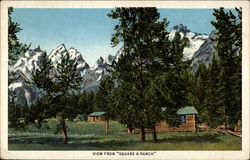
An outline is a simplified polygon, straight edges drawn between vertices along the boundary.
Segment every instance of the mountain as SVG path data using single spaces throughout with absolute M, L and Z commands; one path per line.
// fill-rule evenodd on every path
M 52 71 L 50 76 L 52 77 L 58 74 L 57 70 L 57 66 L 61 61 L 62 57 L 69 54 L 71 60 L 75 60 L 77 64 L 77 71 L 84 79 L 81 86 L 83 90 L 96 92 L 99 88 L 100 81 L 108 74 L 107 70 L 113 61 L 117 61 L 120 55 L 124 53 L 123 49 L 118 50 L 118 52 L 114 55 L 110 55 L 105 59 L 101 56 L 91 68 L 86 61 L 82 57 L 81 53 L 74 48 L 67 49 L 65 45 L 61 43 L 61 45 L 51 51 L 48 57 L 51 61 L 53 65 Z M 45 51 L 41 50 L 40 46 L 39 46 L 33 50 L 30 50 L 25 53 L 24 56 L 19 59 L 14 66 L 9 66 L 9 72 L 16 77 L 18 77 L 18 81 L 12 82 L 9 86 L 9 90 L 15 92 L 16 96 L 16 102 L 20 104 L 26 104 L 30 106 L 36 102 L 40 98 L 45 94 L 42 90 L 35 87 L 31 85 L 32 79 L 32 73 L 35 69 L 39 69 L 40 62 L 46 55 Z
M 94 67 L 91 67 L 85 75 L 84 80 L 84 85 L 83 85 L 86 91 L 91 91 L 95 92 L 99 89 L 99 85 L 101 81 L 103 78 L 104 77 L 110 73 L 106 71 L 111 67 L 108 66 L 112 65 L 113 61 L 118 61 L 120 55 L 124 54 L 124 49 L 122 48 L 120 48 L 115 55 L 108 55 L 108 57 L 104 59 L 103 57 L 99 57 L 99 58 L 93 66 Z
M 197 52 L 203 43 L 207 40 L 209 36 L 205 34 L 195 33 L 197 32 L 192 32 L 185 26 L 181 24 L 174 26 L 172 30 L 169 35 L 169 39 L 172 40 L 174 37 L 176 32 L 179 32 L 181 36 L 181 38 L 185 37 L 188 38 L 189 42 L 189 44 L 188 46 L 184 48 L 184 53 L 183 51 L 184 56 L 184 60 L 189 60 L 193 58 L 195 52 Z
M 200 46 L 199 50 L 198 50 L 194 53 L 193 60 L 191 65 L 192 69 L 192 72 L 195 72 L 198 68 L 201 63 L 204 63 L 207 68 L 212 62 L 214 56 L 217 56 L 217 53 L 215 49 L 214 48 L 217 43 L 217 41 L 215 41 L 215 37 L 216 33 L 215 31 L 212 31 L 210 34 L 208 39 Z
M 40 90 L 30 85 L 32 75 L 31 74 L 34 69 L 38 69 L 40 60 L 44 57 L 45 53 L 45 52 L 40 49 L 39 45 L 37 49 L 27 51 L 16 63 L 13 67 L 11 66 L 9 67 L 9 71 L 13 76 L 18 77 L 18 80 L 17 80 L 9 85 L 9 90 L 15 92 L 16 96 L 16 97 L 15 101 L 19 104 L 26 104 L 29 106 L 36 102 L 42 95 Z
M 31 81 L 31 72 L 35 69 L 39 68 L 39 62 L 43 57 L 45 53 L 45 52 L 40 49 L 40 46 L 37 46 L 39 47 L 33 50 L 30 50 L 25 53 L 24 56 L 19 59 L 14 66 L 11 71 L 21 76 L 22 81 Z
M 53 71 L 50 76 L 54 76 L 59 73 L 57 71 L 57 66 L 61 61 L 62 57 L 69 53 L 70 59 L 74 59 L 77 64 L 77 71 L 84 79 L 81 86 L 83 90 L 96 92 L 99 88 L 99 84 L 104 77 L 109 74 L 107 71 L 112 63 L 113 61 L 117 61 L 121 55 L 125 53 L 123 48 L 119 49 L 116 54 L 112 55 L 108 55 L 106 58 L 100 57 L 97 59 L 95 64 L 91 67 L 88 64 L 82 57 L 81 53 L 72 47 L 67 50 L 66 45 L 62 44 L 51 51 L 48 57 L 53 63 Z M 40 62 L 44 57 L 46 53 L 38 46 L 38 47 L 25 53 L 25 55 L 18 60 L 15 65 L 9 67 L 9 72 L 18 76 L 18 80 L 10 84 L 9 87 L 10 91 L 14 91 L 17 95 L 16 102 L 22 104 L 26 104 L 30 106 L 43 96 L 43 91 L 31 85 L 32 71 L 39 68 Z M 180 33 L 181 37 L 187 37 L 190 42 L 188 46 L 184 48 L 184 60 L 192 60 L 192 71 L 195 72 L 200 64 L 204 62 L 207 67 L 212 61 L 212 57 L 216 54 L 213 46 L 217 43 L 214 40 L 215 33 L 213 32 L 209 35 L 192 32 L 184 25 L 180 24 L 181 25 L 174 26 L 170 33 L 169 38 L 171 40 L 173 39 L 176 32 Z
M 9 87 L 10 91 L 14 91 L 16 94 L 16 99 L 17 103 L 22 104 L 26 104 L 30 106 L 38 100 L 43 95 L 43 91 L 42 90 L 35 87 L 31 85 L 32 79 L 32 73 L 35 69 L 39 69 L 41 60 L 43 59 L 46 53 L 40 49 L 40 46 L 39 46 L 33 50 L 30 50 L 25 53 L 24 56 L 19 59 L 13 67 L 9 67 L 9 72 L 19 78 L 18 79 L 18 80 L 10 84 Z M 50 76 L 54 76 L 58 74 L 57 69 L 57 65 L 62 62 L 61 61 L 62 56 L 65 56 L 65 54 L 69 54 L 70 55 L 70 59 L 74 59 L 76 61 L 77 65 L 77 72 L 83 76 L 87 74 L 88 73 L 90 69 L 89 65 L 85 62 L 80 53 L 75 48 L 71 48 L 67 50 L 64 44 L 63 44 L 52 50 L 48 57 L 52 62 L 54 67 L 53 66 L 53 71 Z
M 62 62 L 61 61 L 62 57 L 66 55 L 67 54 L 69 54 L 71 60 L 75 60 L 77 64 L 77 72 L 81 73 L 85 73 L 90 67 L 89 66 L 82 57 L 81 53 L 74 48 L 72 46 L 71 48 L 67 50 L 65 45 L 63 44 L 62 44 L 56 48 L 52 50 L 48 57 L 52 62 L 54 66 L 56 72 L 57 68 L 57 64 Z
M 204 63 L 207 68 L 212 62 L 213 57 L 218 55 L 217 54 L 214 48 L 214 47 L 217 43 L 215 40 L 215 38 L 216 32 L 214 31 L 211 32 L 209 36 L 205 34 L 202 34 L 190 31 L 187 27 L 181 24 L 173 27 L 172 31 L 170 32 L 169 39 L 171 40 L 173 39 L 176 32 L 179 32 L 181 36 L 181 38 L 185 37 L 189 39 L 189 43 L 190 42 L 188 46 L 184 48 L 183 55 L 184 53 L 184 60 L 191 60 L 192 58 L 191 68 L 192 66 L 192 72 L 194 73 L 198 68 L 201 63 Z

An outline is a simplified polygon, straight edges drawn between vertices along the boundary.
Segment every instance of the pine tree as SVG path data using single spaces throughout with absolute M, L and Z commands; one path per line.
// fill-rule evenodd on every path
M 121 123 L 126 125 L 129 130 L 127 131 L 131 134 L 134 128 L 135 130 L 136 123 L 137 107 L 138 99 L 141 98 L 137 95 L 138 91 L 135 87 L 134 81 L 136 80 L 133 76 L 133 72 L 131 72 L 134 68 L 134 66 L 130 64 L 133 58 L 133 57 L 127 54 L 122 54 L 117 62 L 114 61 L 111 70 L 109 70 L 111 75 L 114 82 L 115 87 L 112 94 L 113 94 L 114 114 L 116 115 L 115 118 Z
M 171 121 L 176 114 L 177 109 L 185 105 L 190 104 L 193 97 L 189 83 L 192 77 L 189 69 L 190 61 L 183 62 L 183 49 L 188 43 L 188 38 L 181 38 L 180 34 L 176 33 L 175 37 L 172 42 L 169 41 L 166 29 L 168 23 L 165 18 L 162 22 L 158 22 L 159 14 L 156 8 L 118 8 L 110 13 L 109 17 L 119 20 L 119 24 L 114 27 L 116 32 L 113 36 L 111 41 L 114 46 L 123 41 L 123 43 L 125 54 L 114 65 L 114 72 L 113 77 L 117 78 L 120 83 L 120 93 L 124 93 L 122 91 L 125 87 L 130 96 L 126 96 L 127 99 L 132 96 L 136 100 L 129 99 L 130 103 L 123 101 L 124 94 L 119 99 L 119 103 L 126 104 L 127 108 L 126 111 L 130 112 L 126 122 L 129 123 L 129 118 L 133 118 L 133 123 L 127 124 L 128 126 L 140 128 L 140 136 L 142 141 L 145 141 L 145 128 L 149 128 L 153 130 L 153 141 L 156 142 L 157 138 L 155 128 L 156 123 L 162 120 L 162 114 L 161 107 L 167 105 L 172 107 L 165 114 L 164 118 Z M 155 98 L 156 93 L 161 93 L 163 96 L 157 100 Z M 188 79 L 188 83 L 184 82 Z M 164 85 L 162 86 L 161 81 Z
M 35 85 L 37 87 L 42 89 L 46 91 L 46 93 L 52 96 L 53 88 L 51 86 L 53 85 L 53 81 L 50 75 L 53 67 L 53 65 L 51 61 L 48 57 L 46 52 L 43 53 L 40 63 L 39 61 L 39 68 L 36 69 L 32 71 L 32 80 L 31 85 Z
M 216 29 L 218 33 L 216 39 L 218 42 L 216 49 L 220 58 L 222 67 L 222 73 L 221 78 L 223 79 L 223 83 L 221 87 L 221 101 L 223 101 L 223 105 L 225 108 L 225 124 L 230 125 L 232 129 L 237 122 L 237 121 L 241 119 L 241 108 L 242 110 L 241 101 L 241 69 L 242 35 L 242 13 L 241 9 L 235 9 L 238 15 L 234 15 L 232 11 L 225 12 L 223 8 L 215 9 L 213 14 L 217 20 L 212 22 L 212 24 Z
M 119 19 L 119 24 L 115 26 L 115 34 L 113 34 L 111 42 L 115 47 L 118 43 L 122 42 L 126 56 L 127 66 L 121 68 L 123 69 L 122 74 L 129 74 L 130 78 L 133 83 L 134 91 L 138 91 L 138 96 L 137 103 L 133 107 L 137 115 L 137 119 L 134 125 L 140 129 L 140 137 L 141 141 L 145 141 L 145 126 L 147 119 L 146 111 L 147 109 L 147 105 L 145 99 L 145 90 L 150 81 L 149 79 L 154 76 L 157 67 L 160 63 L 155 59 L 162 54 L 166 54 L 167 34 L 168 34 L 166 30 L 167 22 L 165 19 L 161 22 L 158 22 L 159 16 L 160 16 L 156 8 L 116 8 L 116 9 L 111 11 L 111 13 L 107 15 L 113 19 Z M 130 82 L 123 79 L 126 84 Z M 124 68 L 128 68 L 132 69 L 128 71 Z
M 70 59 L 69 53 L 62 56 L 61 63 L 57 63 L 57 74 L 55 77 L 51 76 L 51 73 L 54 68 L 52 64 L 46 55 L 45 56 L 43 63 L 41 63 L 40 69 L 36 69 L 33 73 L 33 84 L 37 87 L 45 91 L 48 98 L 47 105 L 50 107 L 46 107 L 44 111 L 46 118 L 49 114 L 50 117 L 58 116 L 60 117 L 59 122 L 57 126 L 57 130 L 55 133 L 61 131 L 63 138 L 63 143 L 66 144 L 68 143 L 68 139 L 66 125 L 65 118 L 71 118 L 75 116 L 75 112 L 73 112 L 74 108 L 71 103 L 70 98 L 74 95 L 76 91 L 80 89 L 80 86 L 83 79 L 82 78 L 77 71 L 77 64 L 74 59 Z
M 224 114 L 223 104 L 221 104 L 220 98 L 220 87 L 222 83 L 222 79 L 220 79 L 221 71 L 221 67 L 217 59 L 214 56 L 212 63 L 209 67 L 208 69 L 208 73 L 207 73 L 209 78 L 208 79 L 206 93 L 204 102 L 204 106 L 207 112 L 209 113 L 207 119 L 208 125 L 212 127 L 216 127 L 222 124 L 223 124 L 223 120 L 225 119 Z
M 70 112 L 71 108 L 71 104 L 70 104 L 68 99 L 72 93 L 73 95 L 74 91 L 80 90 L 80 86 L 83 79 L 82 78 L 78 72 L 77 74 L 77 64 L 75 60 L 70 59 L 69 53 L 65 53 L 67 54 L 62 57 L 61 62 L 57 66 L 58 75 L 54 77 L 56 78 L 56 79 L 54 83 L 54 89 L 53 87 L 54 92 L 58 94 L 52 101 L 54 105 L 55 104 L 56 104 L 58 108 L 57 112 L 60 117 L 60 126 L 61 132 L 63 136 L 63 142 L 65 145 L 68 141 L 67 132 L 65 121 L 65 118 L 67 118 L 71 116 Z
M 9 124 L 7 125 L 11 128 L 19 129 L 23 129 L 24 127 L 24 123 L 23 125 L 20 121 L 21 116 L 22 118 L 21 108 L 24 107 L 17 104 L 11 100 L 10 100 L 8 104 L 8 118 Z
M 11 13 L 12 14 L 13 13 L 13 9 L 14 8 L 10 7 L 8 9 L 8 63 L 9 67 L 8 72 L 8 84 L 10 84 L 18 80 L 19 79 L 19 75 L 11 71 L 11 69 L 20 56 L 29 49 L 30 45 L 29 46 L 25 44 L 19 42 L 19 40 L 16 34 L 22 30 L 20 26 L 21 25 L 17 23 L 12 21 Z M 14 102 L 14 97 L 16 96 L 14 91 L 8 89 L 8 101 L 9 115 L 10 127 L 19 128 L 20 128 L 21 124 L 20 124 L 18 119 L 22 117 L 19 116 L 21 116 L 20 105 L 16 104 L 15 100 Z
M 177 115 L 177 110 L 185 105 L 190 105 L 193 97 L 191 92 L 192 88 L 191 87 L 191 74 L 189 66 L 191 62 L 187 61 L 183 61 L 183 51 L 184 47 L 188 44 L 188 40 L 185 38 L 182 39 L 179 33 L 177 32 L 174 38 L 171 42 L 172 43 L 168 43 L 168 49 L 166 45 L 165 54 L 162 54 L 160 58 L 164 62 L 159 66 L 163 71 L 160 73 L 155 72 L 155 77 L 151 82 L 147 91 L 147 104 L 150 109 L 148 109 L 147 117 L 147 122 L 149 126 L 153 131 L 153 141 L 156 142 L 157 140 L 155 126 L 158 123 L 162 120 L 166 120 L 170 125 L 175 126 L 178 124 Z M 162 111 L 162 108 L 165 108 L 166 112 Z
M 96 94 L 96 98 L 95 102 L 97 106 L 97 107 L 101 109 L 101 111 L 105 111 L 106 113 L 106 119 L 105 130 L 105 134 L 109 134 L 109 121 L 114 114 L 113 98 L 113 94 L 114 84 L 111 78 L 111 77 L 108 76 L 103 79 L 102 80 L 100 85 L 100 89 Z
M 171 60 L 169 64 L 165 64 L 168 65 L 170 69 L 168 71 L 171 76 L 174 77 L 176 84 L 177 82 L 176 86 L 172 86 L 175 87 L 172 91 L 172 100 L 177 104 L 173 105 L 177 108 L 180 107 L 184 107 L 185 105 L 189 105 L 191 102 L 190 98 L 188 94 L 190 93 L 192 88 L 190 88 L 191 84 L 190 85 L 191 78 L 191 74 L 190 69 L 191 71 L 190 65 L 191 61 L 184 61 L 183 58 L 183 53 L 184 47 L 188 46 L 189 40 L 186 38 L 181 39 L 181 35 L 177 32 L 172 42 L 171 43 L 171 48 L 170 52 L 171 54 L 169 58 L 167 59 Z
M 89 93 L 84 91 L 84 92 L 79 95 L 75 95 L 77 104 L 74 106 L 77 106 L 77 111 L 76 111 L 77 113 L 87 115 L 91 113 L 92 111 L 93 113 L 95 101 L 95 96 L 93 92 Z
M 118 87 L 114 89 L 113 95 L 114 107 L 114 111 L 115 117 L 121 124 L 125 124 L 128 129 L 128 134 L 132 133 L 135 128 L 137 122 L 137 118 L 136 113 L 137 115 L 136 107 L 138 102 L 137 99 L 139 99 L 138 94 L 138 92 L 135 87 L 131 83 L 127 83 L 123 82 L 123 84 Z
M 9 65 L 13 65 L 20 56 L 29 49 L 30 45 L 27 45 L 19 42 L 19 40 L 16 34 L 22 30 L 20 26 L 21 25 L 17 23 L 12 21 L 12 19 L 11 14 L 13 13 L 13 9 L 14 8 L 10 7 L 8 9 L 8 61 Z
M 198 70 L 195 72 L 194 77 L 195 81 L 194 83 L 194 87 L 193 87 L 195 91 L 194 92 L 195 98 L 195 102 L 196 108 L 199 114 L 197 116 L 198 123 L 204 123 L 208 124 L 210 122 L 209 115 L 208 111 L 205 106 L 205 100 L 207 96 L 208 86 L 209 76 L 209 72 L 204 63 L 202 63 L 201 65 L 200 63 Z

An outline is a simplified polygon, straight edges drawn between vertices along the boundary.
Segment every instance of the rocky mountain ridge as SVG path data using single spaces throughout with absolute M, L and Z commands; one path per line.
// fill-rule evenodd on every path
M 53 64 L 54 70 L 53 74 L 57 74 L 56 69 L 58 63 L 61 63 L 61 57 L 66 54 L 70 54 L 70 59 L 75 59 L 77 66 L 77 71 L 84 79 L 82 83 L 82 88 L 87 91 L 97 91 L 101 80 L 108 74 L 107 70 L 113 61 L 117 61 L 122 53 L 124 55 L 124 51 L 121 47 L 115 55 L 109 55 L 106 58 L 100 57 L 92 67 L 83 59 L 81 53 L 72 47 L 67 50 L 66 45 L 62 44 L 56 48 L 52 50 L 48 56 Z M 19 59 L 13 67 L 9 67 L 9 72 L 19 75 L 18 81 L 14 82 L 9 85 L 9 90 L 16 92 L 17 96 L 16 101 L 21 104 L 26 104 L 30 106 L 38 100 L 42 96 L 40 90 L 32 86 L 26 82 L 31 82 L 31 74 L 34 69 L 38 69 L 40 64 L 39 63 L 46 53 L 38 46 L 36 49 L 27 51 L 24 56 Z M 215 35 L 213 31 L 209 36 L 205 34 L 200 34 L 192 32 L 183 25 L 177 25 L 179 26 L 174 26 L 172 30 L 169 35 L 169 39 L 172 40 L 176 32 L 180 33 L 181 37 L 187 37 L 190 42 L 189 46 L 185 47 L 183 52 L 184 56 L 184 60 L 188 60 L 192 59 L 192 71 L 195 72 L 200 64 L 204 62 L 206 66 L 212 62 L 212 58 L 215 54 L 214 45 L 217 43 L 213 40 Z

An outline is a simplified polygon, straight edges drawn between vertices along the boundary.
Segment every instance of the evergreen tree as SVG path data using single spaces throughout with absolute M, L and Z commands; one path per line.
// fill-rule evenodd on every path
M 9 65 L 13 65 L 20 56 L 29 49 L 30 45 L 27 45 L 19 42 L 19 40 L 16 34 L 22 30 L 20 26 L 21 25 L 17 23 L 12 21 L 12 19 L 11 14 L 13 13 L 13 9 L 14 8 L 10 7 L 8 9 L 8 61 Z
M 172 78 L 173 76 L 176 83 L 176 86 L 172 86 L 176 88 L 173 88 L 172 93 L 172 100 L 176 103 L 173 107 L 177 108 L 179 107 L 183 107 L 190 104 L 192 100 L 189 94 L 190 94 L 192 89 L 191 86 L 191 74 L 190 69 L 191 71 L 190 65 L 191 61 L 184 61 L 183 58 L 183 53 L 184 47 L 185 47 L 189 44 L 189 40 L 186 38 L 181 39 L 181 35 L 177 32 L 172 42 L 171 43 L 170 58 L 169 56 L 170 63 L 164 65 L 170 66 L 169 67 L 168 74 L 172 74 L 171 75 Z
M 80 114 L 84 114 L 85 116 L 91 113 L 92 111 L 93 113 L 95 101 L 95 96 L 93 92 L 90 93 L 84 92 L 80 94 L 75 96 L 77 99 L 75 100 L 78 104 L 74 106 L 78 106 L 76 112 Z
M 155 78 L 151 82 L 147 91 L 147 104 L 149 109 L 147 111 L 147 123 L 151 126 L 149 126 L 153 131 L 153 141 L 156 142 L 157 138 L 155 128 L 156 123 L 158 123 L 162 120 L 166 120 L 171 125 L 178 125 L 177 114 L 177 110 L 183 106 L 191 104 L 193 96 L 191 92 L 192 88 L 191 87 L 191 73 L 189 68 L 190 62 L 188 61 L 183 61 L 183 51 L 184 47 L 188 44 L 188 40 L 185 38 L 181 39 L 181 35 L 177 32 L 174 38 L 169 45 L 166 51 L 168 51 L 160 57 L 164 63 L 159 66 L 164 72 L 159 73 L 155 72 Z M 162 108 L 166 108 L 166 112 L 162 112 Z
M 201 64 L 200 64 L 198 69 L 194 74 L 194 80 L 195 78 L 193 89 L 194 87 L 194 94 L 195 96 L 194 103 L 199 114 L 197 116 L 197 122 L 200 123 L 204 123 L 208 124 L 210 122 L 209 115 L 208 111 L 205 106 L 205 100 L 207 96 L 208 86 L 209 76 L 209 72 L 204 63 L 203 63 Z
M 166 54 L 166 45 L 168 41 L 166 37 L 168 33 L 166 31 L 167 22 L 165 19 L 161 22 L 158 22 L 159 16 L 160 16 L 156 8 L 116 8 L 116 9 L 111 11 L 111 12 L 108 16 L 114 19 L 119 19 L 119 24 L 115 26 L 115 33 L 112 37 L 112 45 L 116 46 L 118 43 L 122 42 L 126 56 L 126 61 L 127 66 L 121 67 L 123 69 L 122 74 L 129 74 L 131 80 L 127 81 L 123 79 L 126 83 L 133 81 L 134 90 L 138 91 L 138 95 L 137 104 L 133 107 L 136 112 L 137 118 L 134 124 L 136 127 L 140 128 L 140 137 L 141 141 L 145 141 L 145 129 L 147 122 L 146 114 L 147 106 L 145 99 L 145 90 L 150 81 L 150 78 L 153 77 L 156 70 L 160 63 L 155 59 L 162 54 Z M 129 71 L 124 68 L 130 68 Z M 122 78 L 122 76 L 118 78 Z
M 72 106 L 70 99 L 75 92 L 80 89 L 80 85 L 82 81 L 82 77 L 77 73 L 77 64 L 74 59 L 70 59 L 69 53 L 62 56 L 61 63 L 57 63 L 57 75 L 53 78 L 51 75 L 52 70 L 54 69 L 50 61 L 46 55 L 45 56 L 44 60 L 39 69 L 35 70 L 33 74 L 33 84 L 37 87 L 43 89 L 46 93 L 48 97 L 47 106 L 43 112 L 47 114 L 52 117 L 57 116 L 60 116 L 57 132 L 61 131 L 63 138 L 63 142 L 65 145 L 68 141 L 67 131 L 66 127 L 65 118 L 69 118 L 70 119 L 76 115 L 74 111 L 74 106 Z
M 18 80 L 19 79 L 19 75 L 16 75 L 18 74 L 12 72 L 11 69 L 20 56 L 29 49 L 30 46 L 20 43 L 18 38 L 16 34 L 22 30 L 20 26 L 21 25 L 17 23 L 12 21 L 11 13 L 12 14 L 13 13 L 13 9 L 14 8 L 10 7 L 8 9 L 8 63 L 9 67 L 8 72 L 8 84 L 10 84 Z M 21 118 L 21 106 L 15 103 L 17 102 L 14 101 L 15 93 L 15 92 L 9 89 L 8 90 L 8 101 L 9 115 L 8 113 L 10 123 L 10 127 L 19 128 L 20 128 L 21 124 L 20 124 L 18 119 Z
M 19 129 L 23 129 L 25 127 L 24 124 L 25 123 L 21 123 L 20 118 L 22 117 L 21 108 L 24 106 L 21 106 L 15 103 L 14 100 L 14 96 L 13 98 L 9 98 L 8 109 L 8 118 L 9 124 L 7 125 L 11 128 Z
M 125 124 L 128 129 L 128 134 L 132 133 L 135 128 L 137 119 L 136 113 L 137 114 L 136 108 L 138 101 L 136 100 L 140 98 L 138 96 L 138 92 L 136 89 L 133 85 L 133 84 L 128 83 L 124 83 L 118 87 L 114 89 L 113 95 L 114 99 L 114 112 L 116 116 L 115 117 L 120 123 Z
M 41 128 L 43 125 L 44 120 L 47 118 L 55 117 L 56 115 L 55 113 L 51 112 L 50 106 L 51 108 L 51 106 L 49 102 L 50 102 L 50 100 L 49 96 L 45 96 L 39 100 L 35 104 L 31 105 L 29 112 L 29 121 L 32 122 L 36 122 L 37 124 L 37 128 Z
M 241 119 L 241 108 L 242 110 L 241 101 L 241 72 L 242 38 L 242 10 L 237 8 L 236 9 L 237 15 L 234 15 L 232 11 L 225 12 L 223 8 L 218 9 L 214 9 L 213 15 L 215 16 L 216 20 L 210 23 L 215 27 L 217 31 L 217 35 L 216 39 L 219 43 L 215 46 L 221 61 L 222 71 L 221 78 L 223 81 L 221 88 L 221 93 L 220 97 L 223 102 L 221 105 L 225 107 L 225 124 L 233 128 L 237 121 Z
M 100 85 L 100 89 L 96 94 L 96 98 L 95 102 L 97 106 L 101 111 L 105 111 L 106 113 L 106 122 L 105 133 L 108 134 L 109 134 L 109 121 L 114 114 L 113 98 L 113 94 L 114 84 L 111 78 L 112 77 L 107 76 L 102 80 Z
M 31 115 L 30 113 L 30 118 L 31 122 L 35 121 L 36 119 L 38 122 L 38 126 L 36 127 L 41 128 L 42 126 L 42 122 L 43 122 L 45 118 L 56 117 L 56 113 L 52 111 L 51 107 L 52 105 L 51 100 L 53 96 L 54 91 L 53 87 L 54 83 L 51 77 L 52 69 L 53 69 L 53 65 L 51 61 L 48 57 L 46 51 L 42 54 L 42 57 L 38 65 L 39 67 L 34 70 L 33 69 L 31 73 L 32 77 L 32 81 L 28 82 L 31 86 L 35 86 L 36 87 L 40 90 L 40 94 L 44 96 L 37 101 L 37 103 L 32 105 L 30 109 Z
M 131 65 L 131 60 L 132 62 L 133 57 L 127 54 L 122 54 L 117 62 L 113 62 L 112 68 L 113 69 L 109 70 L 111 75 L 114 82 L 113 99 L 114 107 L 115 118 L 121 123 L 126 125 L 129 130 L 127 131 L 132 134 L 132 130 L 135 129 L 137 111 L 138 99 L 140 98 L 138 95 L 138 91 L 135 87 L 134 81 L 136 80 L 133 76 L 133 72 L 130 71 L 132 71 L 134 66 Z
M 208 69 L 208 80 L 207 85 L 206 94 L 204 102 L 204 106 L 206 110 L 209 114 L 207 116 L 207 121 L 208 125 L 214 128 L 222 124 L 223 124 L 223 120 L 225 119 L 224 114 L 224 108 L 221 100 L 220 99 L 220 87 L 222 83 L 222 79 L 220 79 L 221 72 L 221 68 L 218 62 L 214 56 L 212 63 Z
M 155 124 L 162 120 L 162 114 L 161 107 L 167 106 L 172 108 L 165 114 L 165 118 L 170 121 L 173 120 L 173 115 L 177 117 L 176 112 L 182 106 L 190 104 L 193 97 L 190 85 L 192 76 L 189 69 L 190 61 L 183 62 L 183 49 L 188 43 L 188 38 L 181 38 L 180 34 L 176 33 L 174 39 L 170 42 L 168 38 L 168 33 L 166 30 L 168 23 L 165 18 L 162 22 L 158 22 L 159 14 L 156 8 L 118 8 L 109 14 L 111 18 L 119 20 L 119 24 L 114 27 L 116 32 L 113 36 L 111 41 L 114 46 L 123 41 L 123 44 L 125 53 L 113 66 L 115 72 L 112 74 L 114 79 L 118 79 L 119 83 L 119 92 L 123 94 L 122 90 L 126 88 L 126 91 L 129 95 L 124 94 L 117 98 L 121 104 L 126 104 L 126 109 L 122 108 L 126 111 L 129 111 L 125 119 L 126 119 L 127 126 L 140 128 L 140 136 L 142 141 L 145 141 L 145 128 L 151 128 L 153 131 L 153 139 L 155 143 L 157 139 L 156 137 Z M 164 96 L 159 96 L 158 101 L 156 97 L 155 98 L 156 93 L 160 93 Z M 129 118 L 133 119 L 133 123 L 129 123 Z M 125 102 L 124 97 L 131 102 Z M 131 99 L 132 97 L 136 100 Z
M 52 87 L 54 83 L 51 77 L 51 72 L 53 68 L 53 65 L 50 59 L 48 58 L 47 53 L 48 52 L 44 52 L 40 61 L 39 62 L 39 68 L 36 69 L 32 71 L 32 80 L 31 85 L 37 86 L 36 87 L 44 90 L 48 94 L 52 97 L 53 90 L 54 88 Z

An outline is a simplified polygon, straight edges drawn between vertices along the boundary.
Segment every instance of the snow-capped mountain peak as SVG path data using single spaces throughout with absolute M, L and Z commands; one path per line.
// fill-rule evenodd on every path
M 194 54 L 208 38 L 209 36 L 205 34 L 200 34 L 193 32 L 192 32 L 185 26 L 181 24 L 174 26 L 171 32 L 170 31 L 169 39 L 172 41 L 177 31 L 181 36 L 181 38 L 185 37 L 188 38 L 189 42 L 189 44 L 188 46 L 184 48 L 184 53 L 183 51 L 184 56 L 184 60 L 189 60 L 193 58 Z
M 78 61 L 85 62 L 83 58 L 82 57 L 81 53 L 77 50 L 75 48 L 71 47 L 68 51 L 69 54 L 71 59 L 76 59 Z
M 215 39 L 216 35 L 216 31 L 212 31 L 209 36 L 209 38 L 205 40 L 205 41 L 194 54 L 193 56 L 193 60 L 191 65 L 192 67 L 192 72 L 196 72 L 196 71 L 199 67 L 199 65 L 203 63 L 207 68 L 212 62 L 212 60 L 215 55 L 216 58 L 217 54 L 217 53 L 214 47 L 215 45 L 216 47 L 217 41 Z
M 117 60 L 116 59 L 116 56 L 110 55 L 110 53 L 106 59 L 105 58 L 105 63 L 109 64 L 107 65 L 112 65 L 113 61 Z
M 91 67 L 86 63 L 81 54 L 78 50 L 72 47 L 68 49 L 66 48 L 65 44 L 61 44 L 56 48 L 51 51 L 48 57 L 52 62 L 54 67 L 51 73 L 52 77 L 57 74 L 57 66 L 61 61 L 62 57 L 68 54 L 71 60 L 74 60 L 77 65 L 77 71 L 84 79 L 82 83 L 82 87 L 87 91 L 97 91 L 99 87 L 101 80 L 106 76 L 110 74 L 107 70 L 114 61 L 117 62 L 121 56 L 125 54 L 124 48 L 120 48 L 115 54 L 111 54 L 106 57 L 99 57 L 95 64 Z M 18 103 L 31 105 L 37 101 L 42 95 L 40 90 L 25 81 L 32 82 L 32 74 L 31 74 L 34 69 L 39 69 L 40 65 L 40 61 L 45 57 L 45 53 L 38 45 L 38 47 L 25 53 L 25 55 L 19 59 L 15 65 L 8 68 L 9 72 L 16 74 L 21 78 L 14 82 L 9 85 L 9 89 L 13 91 L 18 95 L 17 98 Z M 181 25 L 174 26 L 169 35 L 169 39 L 172 41 L 177 31 L 179 32 L 182 38 L 184 37 L 188 38 L 190 42 L 189 46 L 185 47 L 183 52 L 184 56 L 184 60 L 191 59 L 193 58 L 192 64 L 193 72 L 195 72 L 201 63 L 206 63 L 206 65 L 210 63 L 213 56 L 216 54 L 214 50 L 214 44 L 215 34 L 213 31 L 209 36 L 205 34 L 200 34 L 190 31 L 185 25 L 179 24 Z
M 44 57 L 45 53 L 45 52 L 40 49 L 40 46 L 37 46 L 39 47 L 33 50 L 29 50 L 25 53 L 23 57 L 20 58 L 16 63 L 13 68 L 13 72 L 18 73 L 21 77 L 23 79 L 29 81 L 31 81 L 31 72 L 35 69 L 39 69 L 39 61 Z
M 99 58 L 96 62 L 92 68 L 93 70 L 97 69 L 101 67 L 103 67 L 104 63 L 104 61 L 103 57 L 99 57 Z
M 17 75 L 20 77 L 17 81 L 12 83 L 9 85 L 9 89 L 13 91 L 17 94 L 17 99 L 16 101 L 21 104 L 26 104 L 29 106 L 36 102 L 39 98 L 41 95 L 37 94 L 42 92 L 37 88 L 33 86 L 26 82 L 32 82 L 32 73 L 35 69 L 39 69 L 41 64 L 40 62 L 45 58 L 45 52 L 41 50 L 40 46 L 39 46 L 33 50 L 30 50 L 25 53 L 24 56 L 19 59 L 14 66 L 9 67 L 9 71 L 13 74 Z M 70 48 L 68 51 L 63 43 L 62 45 L 58 46 L 56 49 L 52 50 L 48 57 L 52 62 L 54 67 L 52 69 L 51 75 L 49 76 L 54 77 L 57 73 L 58 75 L 57 69 L 57 65 L 62 62 L 61 61 L 62 57 L 67 54 L 71 55 L 70 56 L 70 59 L 74 60 L 77 64 L 77 72 L 83 76 L 87 73 L 89 69 L 89 65 L 86 63 L 82 57 L 80 52 L 73 48 Z
M 67 55 L 67 50 L 64 44 L 61 44 L 61 45 L 57 47 L 58 48 L 52 50 L 51 53 L 50 53 L 48 58 L 52 60 L 51 61 L 55 64 L 60 63 L 61 61 L 62 55 L 63 57 L 66 53 Z
M 53 55 L 57 53 L 61 53 L 67 51 L 65 44 L 62 44 L 60 45 L 56 48 L 52 50 L 50 55 Z

